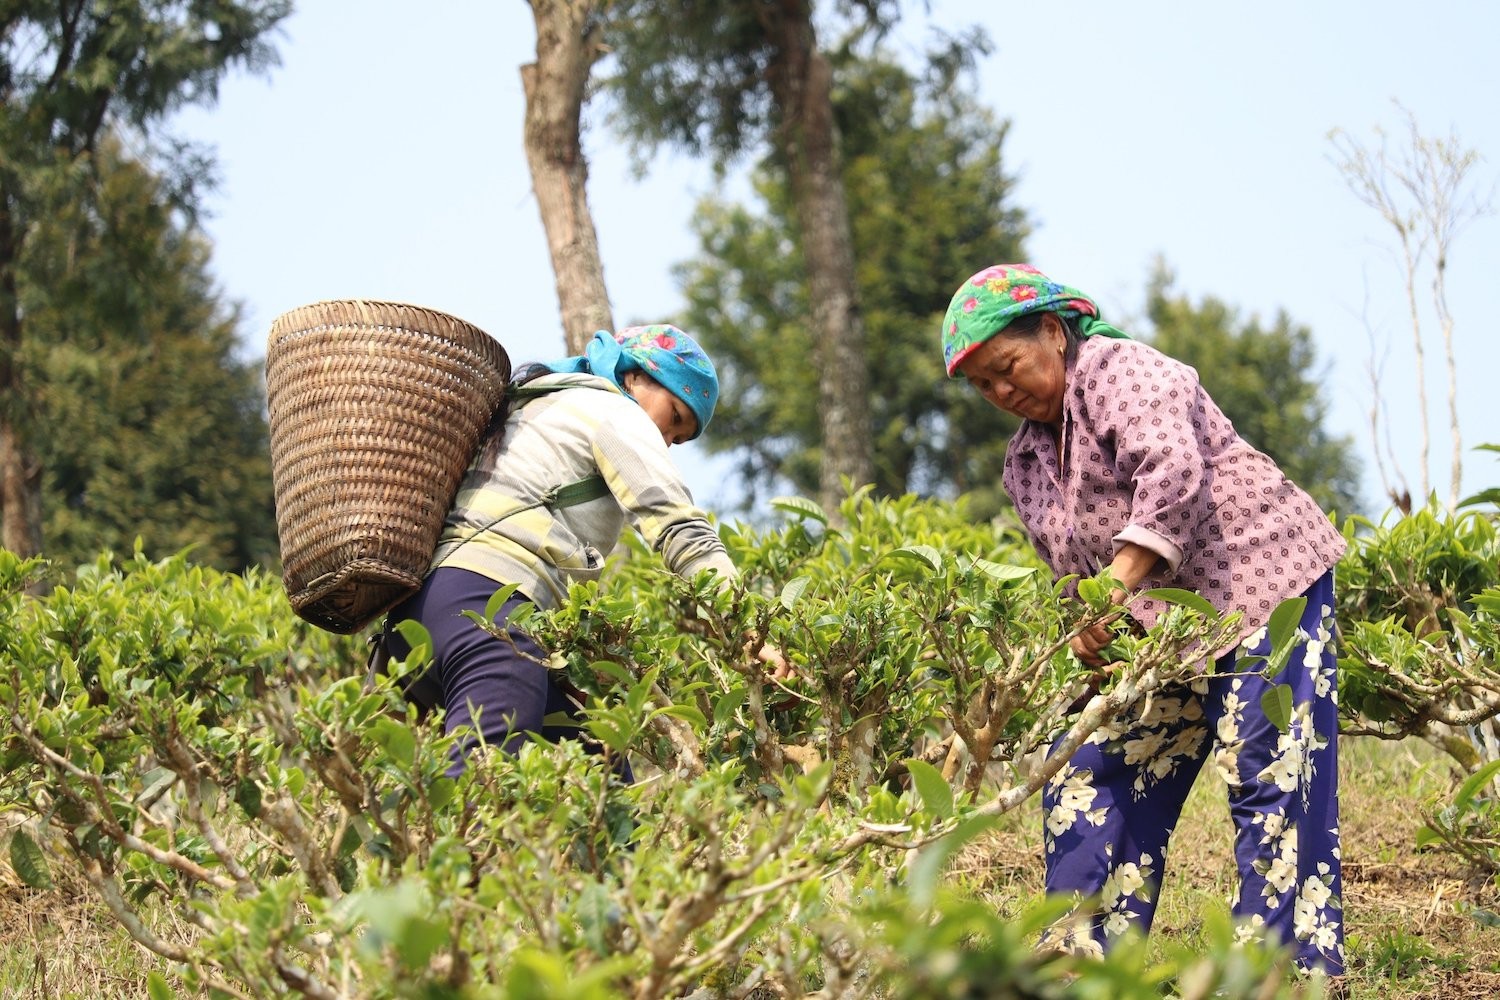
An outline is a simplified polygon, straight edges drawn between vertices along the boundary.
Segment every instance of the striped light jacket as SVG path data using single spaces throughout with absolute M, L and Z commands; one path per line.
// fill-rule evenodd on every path
M 483 446 L 466 475 L 449 513 L 431 566 L 464 568 L 505 584 L 513 583 L 541 609 L 556 607 L 565 597 L 570 581 L 596 579 L 627 523 L 636 529 L 673 572 L 686 577 L 708 568 L 732 578 L 737 572 L 716 532 L 696 505 L 670 457 L 660 432 L 645 411 L 608 380 L 589 374 L 546 374 L 530 383 L 534 386 L 560 385 L 565 387 L 514 406 L 505 424 L 499 449 Z M 557 510 L 538 503 L 548 491 L 598 473 L 603 477 L 611 495 Z

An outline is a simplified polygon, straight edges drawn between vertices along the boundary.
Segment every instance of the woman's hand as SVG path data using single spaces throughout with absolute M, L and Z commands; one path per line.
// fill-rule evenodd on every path
M 1085 629 L 1071 640 L 1070 647 L 1079 660 L 1089 667 L 1098 668 L 1102 667 L 1108 662 L 1100 652 L 1113 641 L 1116 635 L 1110 626 L 1122 616 L 1115 614 Z M 1111 593 L 1111 602 L 1116 605 L 1123 604 L 1128 597 L 1126 590 L 1116 588 Z
M 790 678 L 797 676 L 796 668 L 785 656 L 778 646 L 768 642 L 757 633 L 753 633 L 745 642 L 743 648 L 746 654 L 754 657 L 757 661 L 770 669 L 769 677 L 772 681 L 783 683 Z
M 1136 543 L 1125 543 L 1117 551 L 1109 568 L 1110 574 L 1120 586 L 1111 591 L 1111 602 L 1116 605 L 1123 605 L 1129 596 L 1129 591 L 1135 588 L 1148 573 L 1155 568 L 1161 558 L 1157 553 Z M 1117 613 L 1083 631 L 1071 641 L 1070 647 L 1082 663 L 1097 669 L 1107 662 L 1100 652 L 1114 640 L 1114 632 L 1110 626 L 1120 618 Z
M 760 662 L 771 668 L 770 677 L 773 681 L 784 682 L 797 674 L 795 668 L 778 647 L 769 644 L 761 646 L 756 655 Z
M 1070 644 L 1072 651 L 1085 665 L 1096 668 L 1103 667 L 1106 661 L 1099 653 L 1113 640 L 1114 635 L 1107 623 L 1100 623 L 1092 626 L 1073 638 Z
M 801 676 L 793 662 L 789 660 L 777 646 L 753 641 L 746 645 L 746 652 L 752 652 L 759 662 L 770 668 L 769 679 L 774 686 L 785 692 L 790 696 L 770 703 L 766 706 L 770 711 L 777 712 L 792 708 L 800 701 L 809 700 L 787 686 L 789 682 L 797 679 Z

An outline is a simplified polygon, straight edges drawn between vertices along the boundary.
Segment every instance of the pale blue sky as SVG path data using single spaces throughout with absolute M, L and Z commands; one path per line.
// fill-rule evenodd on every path
M 982 68 L 981 98 L 1013 124 L 1003 153 L 1019 180 L 1015 196 L 1035 222 L 1030 262 L 1093 295 L 1116 323 L 1140 317 L 1152 261 L 1162 254 L 1178 274 L 1177 289 L 1196 298 L 1210 294 L 1268 321 L 1281 308 L 1314 331 L 1325 364 L 1332 431 L 1354 435 L 1373 508 L 1379 504 L 1368 422 L 1370 326 L 1383 353 L 1394 448 L 1415 491 L 1419 484 L 1410 327 L 1384 223 L 1355 200 L 1331 162 L 1327 131 L 1340 125 L 1368 143 L 1375 127 L 1404 128 L 1393 98 L 1413 110 L 1427 133 L 1456 135 L 1486 158 L 1476 172 L 1488 191 L 1500 173 L 1500 3 L 1268 0 L 1253 4 L 1089 0 L 1048 4 L 943 0 L 924 18 L 915 2 L 903 37 L 920 38 L 927 19 L 951 29 L 982 20 L 997 46 Z M 226 295 L 244 303 L 247 350 L 261 354 L 271 319 L 286 309 L 323 298 L 366 297 L 411 301 L 460 315 L 499 338 L 517 361 L 558 356 L 563 349 L 553 279 L 523 153 L 521 65 L 535 57 L 532 15 L 523 0 L 435 0 L 430 2 L 303 0 L 278 40 L 283 63 L 267 79 L 237 76 L 225 82 L 217 108 L 184 113 L 178 131 L 217 147 L 222 183 L 208 203 L 215 269 Z M 669 268 L 696 251 L 687 226 L 696 198 L 714 189 L 710 171 L 675 154 L 663 154 L 639 182 L 603 118 L 600 104 L 584 141 L 591 160 L 590 196 L 617 323 L 657 319 L 681 307 Z M 1467 448 L 1500 439 L 1500 408 L 1494 400 L 1500 353 L 1487 302 L 1500 252 L 1500 219 L 1473 222 L 1455 244 L 1447 278 L 1457 329 L 1466 493 L 1500 483 L 1500 461 Z M 1427 318 L 1433 486 L 1446 495 L 1449 442 L 1436 324 Z M 701 503 L 723 504 L 722 465 L 693 443 L 673 450 Z M 932 290 L 936 309 L 944 305 L 952 287 Z

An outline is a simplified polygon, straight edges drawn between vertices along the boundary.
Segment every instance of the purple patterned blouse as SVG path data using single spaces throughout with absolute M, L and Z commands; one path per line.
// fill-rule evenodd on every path
M 1010 442 L 1005 459 L 1003 483 L 1040 555 L 1057 574 L 1094 575 L 1110 563 L 1118 546 L 1135 542 L 1163 557 L 1139 586 L 1185 588 L 1201 594 L 1221 611 L 1244 610 L 1243 639 L 1264 625 L 1281 599 L 1298 596 L 1335 564 L 1345 549 L 1344 539 L 1309 495 L 1286 478 L 1271 458 L 1249 446 L 1203 389 L 1194 369 L 1138 341 L 1093 337 L 1082 340 L 1067 368 L 1060 461 L 1051 426 L 1027 420 Z M 1166 608 L 1161 602 L 1143 598 L 1132 606 L 1132 614 L 1149 628 Z

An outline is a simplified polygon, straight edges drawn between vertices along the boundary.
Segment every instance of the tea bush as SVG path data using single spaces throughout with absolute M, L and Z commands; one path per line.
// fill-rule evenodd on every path
M 1415 734 L 1446 750 L 1466 774 L 1450 802 L 1429 804 L 1419 843 L 1446 846 L 1483 873 L 1500 873 L 1500 672 L 1500 495 L 1500 490 L 1490 489 L 1471 497 L 1452 515 L 1432 504 L 1409 515 L 1377 524 L 1352 518 L 1345 529 L 1351 548 L 1339 567 L 1341 641 L 1340 658 L 1341 729 L 1348 734 L 1370 734 L 1393 739 Z
M 1035 950 L 1038 931 L 1061 914 L 1048 903 L 1008 922 L 946 881 L 946 859 L 1038 789 L 1063 761 L 1039 762 L 1033 751 L 1056 738 L 1074 746 L 1125 705 L 1194 670 L 1194 648 L 1219 644 L 1237 623 L 1202 616 L 1186 598 L 1148 635 L 1119 634 L 1122 668 L 1102 685 L 1064 651 L 1071 633 L 1110 614 L 1108 580 L 1079 580 L 1079 600 L 1063 596 L 1012 527 L 973 523 L 963 505 L 854 495 L 843 505 L 840 529 L 808 501 L 781 501 L 784 524 L 770 530 L 722 529 L 745 576 L 727 589 L 711 578 L 677 581 L 637 549 L 619 559 L 605 584 L 576 587 L 565 607 L 528 621 L 566 674 L 592 695 L 586 725 L 609 754 L 629 754 L 642 778 L 629 786 L 577 743 L 528 746 L 514 757 L 480 752 L 457 779 L 445 775 L 452 742 L 402 703 L 397 682 L 424 653 L 367 682 L 359 640 L 322 633 L 294 618 L 276 581 L 260 573 L 229 577 L 176 559 L 102 558 L 41 600 L 24 596 L 37 565 L 0 552 L 0 708 L 8 721 L 0 796 L 28 819 L 9 847 L 16 873 L 39 887 L 63 864 L 79 871 L 134 940 L 162 959 L 150 995 L 342 997 L 997 996 L 1275 996 L 1284 957 L 1235 947 L 1226 926 L 1207 955 L 1174 954 L 1157 966 L 1127 948 L 1101 963 Z M 775 682 L 755 654 L 762 643 L 775 643 L 797 667 L 797 677 Z

